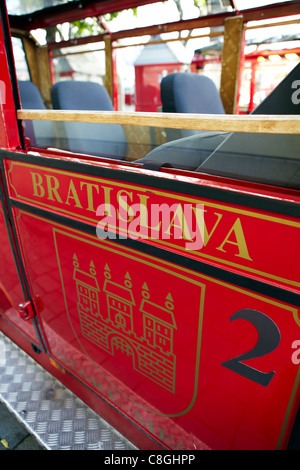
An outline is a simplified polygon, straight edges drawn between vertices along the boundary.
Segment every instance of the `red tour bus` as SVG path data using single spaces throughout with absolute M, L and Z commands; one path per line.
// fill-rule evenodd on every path
M 126 30 L 110 31 L 74 39 L 36 43 L 32 31 L 92 17 L 100 18 L 107 13 L 159 2 L 146 0 L 104 1 L 99 0 L 27 2 L 1 1 L 0 54 L 1 259 L 0 268 L 0 381 L 5 380 L 11 343 L 52 379 L 63 385 L 126 441 L 126 448 L 190 451 L 205 449 L 297 449 L 298 414 L 300 395 L 300 277 L 299 211 L 300 195 L 300 65 L 296 65 L 250 115 L 236 115 L 235 108 L 245 29 L 250 21 L 294 19 L 300 10 L 300 1 L 275 2 L 253 8 L 238 9 L 235 1 L 226 2 L 219 11 L 189 19 Z M 122 40 L 195 29 L 221 30 L 224 36 L 220 90 L 207 76 L 181 71 L 161 77 L 162 112 L 147 113 L 114 109 L 116 70 Z M 75 56 L 75 47 L 86 47 L 101 42 L 105 56 L 105 77 L 102 84 L 94 80 L 75 79 L 76 69 L 59 76 L 55 68 L 60 57 Z M 28 427 L 37 408 L 26 408 L 24 395 L 34 378 L 22 380 L 23 367 L 16 369 L 7 387 L 1 387 L 0 398 L 9 403 L 8 390 L 15 394 L 19 384 L 23 393 L 15 411 L 24 414 Z M 55 425 L 55 439 L 66 435 L 66 424 L 60 427 L 60 418 L 50 413 L 60 400 L 54 385 L 41 397 L 49 403 L 43 409 L 43 426 Z M 21 68 L 16 42 L 21 45 L 27 76 Z M 55 447 L 43 432 L 47 448 Z

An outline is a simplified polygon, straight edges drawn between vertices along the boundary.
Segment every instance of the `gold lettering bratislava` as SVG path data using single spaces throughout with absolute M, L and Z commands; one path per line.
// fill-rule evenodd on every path
M 139 227 L 146 229 L 151 229 L 156 234 L 156 238 L 160 240 L 163 234 L 170 235 L 172 230 L 182 229 L 183 239 L 191 240 L 191 234 L 181 202 L 176 203 L 173 217 L 171 217 L 167 225 L 158 220 L 150 226 L 147 216 L 151 208 L 151 197 L 143 193 L 119 186 L 98 184 L 69 177 L 66 185 L 66 180 L 62 183 L 57 176 L 50 174 L 43 174 L 31 171 L 33 196 L 48 203 L 52 203 L 84 210 L 94 214 L 96 219 L 96 212 L 99 205 L 105 205 L 107 216 L 111 216 L 111 208 L 115 207 L 118 220 L 127 223 L 132 222 L 134 216 L 133 205 L 138 205 L 139 215 Z M 225 213 L 214 211 L 192 203 L 192 211 L 194 218 L 194 222 L 201 234 L 203 242 L 203 248 L 215 246 L 216 253 L 222 253 L 226 255 L 230 249 L 237 258 L 252 261 L 248 248 L 244 231 L 240 217 L 236 217 L 228 224 Z M 166 204 L 165 197 L 161 203 L 162 208 Z M 208 227 L 207 220 L 209 214 L 210 222 Z M 111 229 L 115 227 L 110 224 Z

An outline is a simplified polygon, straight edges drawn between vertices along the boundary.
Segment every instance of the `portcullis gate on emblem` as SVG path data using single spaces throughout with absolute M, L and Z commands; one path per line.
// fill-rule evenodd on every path
M 180 415 L 186 413 L 193 406 L 197 393 L 201 337 L 202 315 L 205 286 L 194 279 L 188 277 L 171 264 L 127 248 L 115 245 L 107 240 L 98 240 L 86 235 L 54 229 L 54 237 L 66 308 L 67 319 L 71 325 L 79 348 L 102 373 L 115 378 L 114 386 L 121 389 L 125 385 L 129 399 L 137 403 L 139 395 L 151 407 L 162 414 L 171 415 Z M 188 311 L 186 300 L 189 296 Z
M 109 353 L 114 355 L 116 350 L 120 350 L 132 359 L 132 368 L 165 389 L 175 394 L 175 382 L 176 358 L 173 352 L 173 339 L 176 326 L 173 310 L 174 306 L 171 292 L 167 295 L 164 307 L 149 301 L 150 294 L 146 281 L 142 287 L 142 300 L 139 306 L 135 301 L 132 290 L 133 286 L 130 274 L 126 273 L 123 285 L 113 281 L 109 266 L 106 264 L 104 270 L 104 281 L 102 290 L 105 295 L 105 302 L 100 302 L 101 289 L 100 289 L 94 262 L 90 263 L 89 272 L 81 271 L 76 253 L 73 257 L 74 273 L 78 301 L 77 306 L 83 336 Z M 134 328 L 134 311 L 137 307 L 139 311 L 143 326 L 143 332 L 142 336 L 137 335 Z

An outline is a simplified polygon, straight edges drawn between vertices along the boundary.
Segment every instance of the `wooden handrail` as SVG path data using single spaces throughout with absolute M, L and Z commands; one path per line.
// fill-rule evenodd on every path
M 43 110 L 17 110 L 17 116 L 19 120 L 31 120 L 68 121 L 76 122 L 95 123 L 104 123 L 128 125 L 158 127 L 182 129 L 188 129 L 210 131 L 253 133 L 282 134 L 300 134 L 300 115 L 230 115 L 208 114 L 156 113 L 136 112 L 132 113 L 116 111 L 112 112 L 106 111 L 89 111 Z

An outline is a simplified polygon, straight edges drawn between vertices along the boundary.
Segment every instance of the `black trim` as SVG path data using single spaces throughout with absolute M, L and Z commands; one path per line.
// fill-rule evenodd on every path
M 27 278 L 24 266 L 22 260 L 22 256 L 19 243 L 14 243 L 14 240 L 18 240 L 16 229 L 13 223 L 13 216 L 9 199 L 5 176 L 5 171 L 2 158 L 0 161 L 0 184 L 4 190 L 4 195 L 0 187 L 0 201 L 2 205 L 5 224 L 11 250 L 15 263 L 15 265 L 23 294 L 25 300 L 32 300 L 30 294 L 31 290 Z M 31 319 L 36 335 L 36 339 L 39 343 L 39 345 L 43 352 L 47 352 L 46 342 L 43 335 L 38 319 L 36 314 L 32 320 Z M 23 331 L 17 327 L 15 327 L 20 331 Z M 24 299 L 20 299 L 21 302 Z
M 16 236 L 16 232 L 13 222 L 13 216 L 10 205 L 5 202 L 10 200 L 9 198 L 5 181 L 4 174 L 5 170 L 4 169 L 3 161 L 0 161 L 0 167 L 1 177 L 4 189 L 4 195 L 0 190 L 0 199 L 2 204 L 4 217 L 11 248 L 12 253 L 14 258 L 25 300 L 30 300 L 29 295 L 30 289 L 28 284 L 26 278 L 24 267 L 20 263 L 21 255 L 18 244 L 17 247 L 17 254 L 15 248 L 13 241 L 13 235 L 17 240 Z
M 172 165 L 168 163 L 160 162 L 146 159 L 142 166 L 143 169 L 149 169 L 154 171 L 158 171 L 163 167 L 167 167 L 172 168 Z
M 123 170 L 105 168 L 88 163 L 82 163 L 66 160 L 62 160 L 59 156 L 55 157 L 46 157 L 0 150 L 0 157 L 7 158 L 11 160 L 64 170 L 96 177 L 117 180 L 142 186 L 149 186 L 158 189 L 180 193 L 194 197 L 204 198 L 254 209 L 262 210 L 284 215 L 300 218 L 300 204 L 251 194 L 247 194 L 209 186 L 204 186 L 171 179 L 165 178 Z M 201 178 L 200 173 L 196 177 Z
M 13 53 L 11 40 L 10 33 L 10 27 L 7 20 L 5 2 L 0 2 L 0 14 L 1 24 L 3 32 L 8 65 L 10 78 L 15 108 L 16 110 L 21 108 L 21 105 L 18 90 L 17 82 L 17 78 Z M 21 147 L 25 150 L 25 142 L 22 123 L 19 119 L 17 122 Z
M 163 260 L 196 272 L 234 285 L 277 300 L 300 307 L 300 295 L 282 288 L 260 281 L 250 278 L 245 274 L 238 274 L 230 271 L 225 268 L 219 268 L 198 260 L 193 259 L 177 253 L 139 241 L 129 238 L 115 238 L 115 243 L 140 252 L 144 254 L 156 257 Z M 25 211 L 71 228 L 96 236 L 96 227 L 82 222 L 78 221 L 17 201 L 10 200 L 12 206 Z

